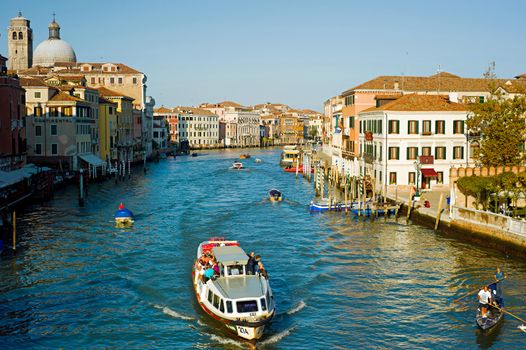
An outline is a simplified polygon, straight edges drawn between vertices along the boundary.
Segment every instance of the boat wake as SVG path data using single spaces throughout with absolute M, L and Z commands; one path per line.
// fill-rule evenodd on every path
M 240 348 L 247 348 L 247 347 L 246 343 L 229 338 L 223 337 L 213 334 L 210 335 L 211 340 L 224 345 L 233 345 Z
M 192 317 L 183 315 L 173 310 L 168 307 L 164 307 L 159 305 L 154 305 L 155 308 L 162 310 L 163 313 L 170 316 L 184 320 L 194 320 L 194 318 Z
M 302 299 L 299 303 L 286 312 L 287 315 L 291 315 L 296 313 L 302 310 L 306 305 L 306 304 Z
M 271 336 L 267 339 L 261 342 L 256 343 L 259 346 L 264 346 L 277 343 L 278 342 L 290 334 L 294 329 L 294 326 L 279 333 L 278 333 Z

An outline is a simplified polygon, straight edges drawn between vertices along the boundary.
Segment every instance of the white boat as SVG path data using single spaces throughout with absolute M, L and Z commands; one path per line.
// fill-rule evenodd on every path
M 247 275 L 247 265 L 248 257 L 237 241 L 226 241 L 222 239 L 213 238 L 208 241 L 201 242 L 197 250 L 197 257 L 192 270 L 193 284 L 197 300 L 204 311 L 241 337 L 248 340 L 259 339 L 263 334 L 265 326 L 271 320 L 275 313 L 275 305 L 268 279 L 260 275 Z M 203 270 L 199 261 L 206 254 L 212 254 L 218 262 L 219 274 L 207 279 L 199 272 Z
M 241 170 L 245 168 L 244 167 L 242 163 L 240 162 L 234 162 L 232 166 L 231 165 L 231 169 L 237 170 Z

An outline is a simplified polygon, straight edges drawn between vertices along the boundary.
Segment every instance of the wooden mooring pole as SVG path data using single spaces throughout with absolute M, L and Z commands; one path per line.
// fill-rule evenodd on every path
M 13 220 L 12 226 L 13 224 L 13 233 L 12 231 L 13 239 L 13 246 L 12 244 L 13 251 L 17 252 L 16 251 L 16 229 L 17 231 L 16 224 L 16 211 L 13 211 L 12 222 Z
M 412 202 L 413 191 L 413 187 L 411 187 L 409 194 L 408 205 L 407 203 L 408 207 L 406 221 L 407 224 L 409 221 L 413 200 Z
M 441 193 L 438 205 L 437 213 L 436 218 L 434 229 L 436 231 L 437 231 L 439 224 L 441 215 L 443 199 L 444 195 L 445 194 Z

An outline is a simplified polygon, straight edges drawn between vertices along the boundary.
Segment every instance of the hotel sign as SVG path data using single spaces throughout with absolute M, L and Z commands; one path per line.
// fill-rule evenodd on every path
M 419 156 L 419 158 L 420 164 L 425 165 L 430 165 L 434 164 L 434 156 L 430 155 L 425 156 L 423 155 L 421 156 Z

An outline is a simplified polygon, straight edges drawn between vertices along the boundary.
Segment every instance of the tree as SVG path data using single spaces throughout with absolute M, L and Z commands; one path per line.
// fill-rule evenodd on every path
M 317 136 L 318 135 L 317 126 L 313 125 L 313 127 L 312 125 L 309 131 L 309 135 L 311 139 L 315 139 Z
M 494 65 L 492 65 L 484 75 L 488 82 L 488 87 L 491 93 L 488 101 L 481 103 L 475 103 L 468 106 L 472 112 L 467 121 L 468 132 L 480 135 L 479 144 L 480 150 L 472 156 L 476 158 L 477 162 L 485 166 L 507 166 L 520 165 L 524 160 L 523 150 L 524 138 L 526 134 L 525 111 L 526 113 L 526 97 L 522 95 L 511 98 L 506 98 L 496 87 L 495 82 Z

